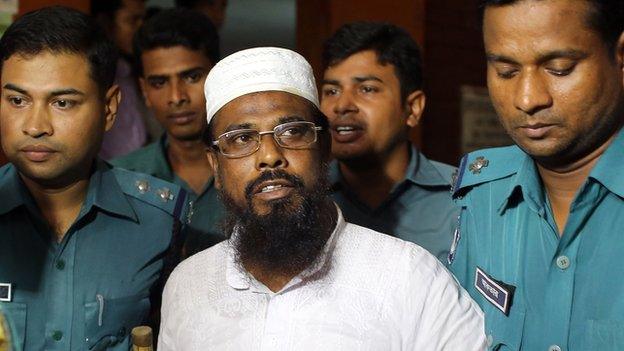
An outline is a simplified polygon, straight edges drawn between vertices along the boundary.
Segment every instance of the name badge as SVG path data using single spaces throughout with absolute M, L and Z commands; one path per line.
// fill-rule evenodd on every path
M 0 283 L 0 301 L 5 302 L 11 302 L 12 298 L 12 284 L 8 283 Z
M 475 274 L 475 280 L 474 284 L 476 289 L 492 304 L 506 315 L 508 315 L 510 309 L 515 287 L 510 285 L 505 284 L 492 278 L 477 266 Z

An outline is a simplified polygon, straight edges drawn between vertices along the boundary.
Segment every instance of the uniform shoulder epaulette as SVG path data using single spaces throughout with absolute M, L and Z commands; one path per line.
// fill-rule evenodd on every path
M 476 185 L 504 178 L 516 173 L 521 164 L 521 160 L 527 155 L 514 144 L 513 146 L 492 148 L 474 151 L 464 156 L 461 161 L 456 176 L 455 174 L 452 189 L 453 197 L 457 196 L 465 190 Z
M 184 189 L 177 185 L 146 174 L 131 171 L 121 168 L 114 167 L 112 170 L 122 191 L 126 194 L 139 200 L 161 209 L 178 219 L 182 219 L 182 216 L 186 210 L 187 202 L 187 193 Z

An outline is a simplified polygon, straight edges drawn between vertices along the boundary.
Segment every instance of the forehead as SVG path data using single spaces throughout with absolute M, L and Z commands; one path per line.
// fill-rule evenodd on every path
M 192 68 L 201 68 L 208 69 L 212 67 L 211 61 L 199 50 L 192 50 L 186 47 L 180 45 L 171 47 L 161 47 L 146 51 L 142 53 L 141 58 L 145 76 L 153 74 L 162 75 L 179 73 Z
M 591 4 L 585 0 L 522 0 L 511 5 L 495 6 L 487 7 L 484 14 L 484 23 L 483 27 L 485 48 L 488 53 L 503 54 L 507 51 L 522 54 L 528 54 L 556 50 L 603 46 L 602 40 L 599 34 L 589 26 L 589 16 L 592 10 Z
M 366 50 L 355 53 L 342 61 L 327 68 L 324 73 L 324 79 L 350 79 L 356 77 L 371 75 L 391 77 L 396 78 L 394 67 L 392 64 L 380 64 L 377 53 L 372 50 Z
M 217 134 L 232 125 L 248 125 L 255 128 L 264 128 L 271 129 L 276 125 L 281 123 L 280 121 L 286 118 L 296 117 L 302 120 L 309 121 L 313 120 L 310 104 L 307 100 L 296 95 L 285 92 L 277 91 L 269 91 L 247 94 L 239 97 L 231 101 L 222 107 L 217 113 L 214 119 L 214 127 Z
M 92 76 L 90 70 L 90 64 L 84 55 L 80 54 L 64 53 L 53 53 L 46 50 L 34 55 L 24 55 L 16 54 L 8 58 L 2 65 L 2 71 L 0 77 L 1 85 L 3 86 L 10 83 L 18 86 L 33 94 L 40 93 L 44 93 L 59 89 L 73 88 L 81 91 L 87 94 L 92 93 L 97 94 L 97 85 Z

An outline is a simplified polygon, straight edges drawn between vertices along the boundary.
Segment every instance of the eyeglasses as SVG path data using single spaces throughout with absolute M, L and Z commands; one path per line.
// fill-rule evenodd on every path
M 317 126 L 312 122 L 298 121 L 285 123 L 276 126 L 270 131 L 265 131 L 261 132 L 253 129 L 240 129 L 224 133 L 219 136 L 212 143 L 212 145 L 218 147 L 219 151 L 225 156 L 229 158 L 239 158 L 254 154 L 260 147 L 261 136 L 268 134 L 273 134 L 273 138 L 280 147 L 290 149 L 303 149 L 308 147 L 317 141 L 317 132 L 324 128 Z

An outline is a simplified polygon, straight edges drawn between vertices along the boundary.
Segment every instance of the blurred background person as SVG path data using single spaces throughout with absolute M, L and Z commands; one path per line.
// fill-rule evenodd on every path
M 147 105 L 166 132 L 159 140 L 128 155 L 111 161 L 116 166 L 144 173 L 175 183 L 186 189 L 192 202 L 192 213 L 189 219 L 186 250 L 189 255 L 208 247 L 223 239 L 218 226 L 223 210 L 213 183 L 213 174 L 207 159 L 202 136 L 206 128 L 206 103 L 203 89 L 206 76 L 219 57 L 219 43 L 217 30 L 206 16 L 188 9 L 168 9 L 158 13 L 144 23 L 135 35 L 134 44 L 134 54 L 142 91 Z
M 118 111 L 117 121 L 113 128 L 105 134 L 100 156 L 105 159 L 110 159 L 127 154 L 145 145 L 150 139 L 160 135 L 161 130 L 148 112 L 141 96 L 136 75 L 132 66 L 132 39 L 134 34 L 143 22 L 146 13 L 144 0 L 91 0 L 91 14 L 103 27 L 120 52 L 115 79 L 121 90 L 121 104 Z

